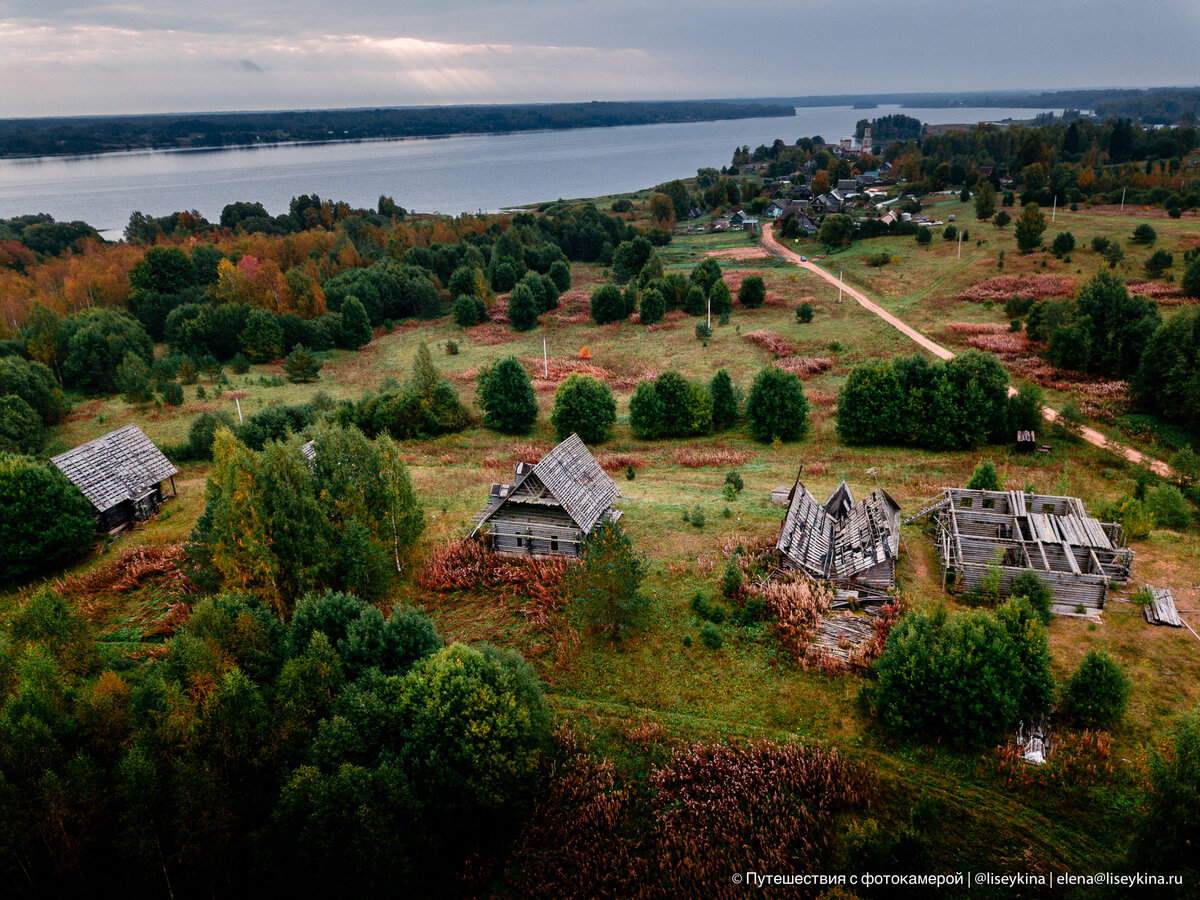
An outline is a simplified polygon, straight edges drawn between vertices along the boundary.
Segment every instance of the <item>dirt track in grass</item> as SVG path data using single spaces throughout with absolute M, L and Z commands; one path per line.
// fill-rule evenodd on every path
M 912 340 L 924 349 L 941 359 L 948 360 L 956 356 L 953 352 L 922 334 L 854 288 L 846 284 L 830 273 L 781 244 L 775 237 L 773 228 L 768 227 L 763 229 L 763 245 L 780 258 L 815 274 L 831 284 L 837 286 L 864 308 L 880 318 Z M 1171 469 L 1165 462 L 1148 456 L 1130 447 L 1108 439 L 1105 435 L 1091 428 L 1083 427 L 1080 434 L 1083 440 L 1122 456 L 1134 464 L 1141 465 L 1164 477 L 1171 477 Z M 1043 415 L 1051 424 L 1056 420 L 1059 412 L 1049 407 L 1043 407 Z M 1016 389 L 1010 387 L 1010 394 L 1016 394 Z

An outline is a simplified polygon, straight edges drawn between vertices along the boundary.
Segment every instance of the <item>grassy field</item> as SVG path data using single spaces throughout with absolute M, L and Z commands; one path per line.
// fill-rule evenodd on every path
M 879 774 L 886 787 L 880 818 L 900 818 L 918 796 L 937 805 L 941 831 L 936 862 L 1011 865 L 1025 857 L 1040 866 L 1081 870 L 1111 865 L 1120 848 L 1111 835 L 1129 823 L 1140 748 L 1181 710 L 1200 702 L 1200 643 L 1186 630 L 1150 628 L 1132 602 L 1110 603 L 1102 624 L 1056 619 L 1050 629 L 1056 676 L 1063 682 L 1090 647 L 1105 648 L 1135 677 L 1128 720 L 1113 735 L 1119 775 L 1100 790 L 1008 792 L 987 754 L 959 755 L 937 748 L 894 745 L 874 730 L 854 702 L 863 678 L 800 672 L 790 663 L 767 627 L 722 626 L 726 643 L 716 651 L 703 648 L 689 600 L 696 591 L 711 593 L 733 547 L 775 537 L 784 509 L 769 502 L 771 487 L 791 484 L 802 465 L 806 484 L 821 498 L 845 478 L 858 496 L 882 485 L 908 510 L 948 485 L 962 485 L 980 458 L 993 459 L 1008 487 L 1080 495 L 1093 508 L 1132 490 L 1136 474 L 1125 462 L 1092 446 L 1056 442 L 1050 455 L 1019 456 L 1003 445 L 966 453 L 938 453 L 891 447 L 849 448 L 835 434 L 836 395 L 854 363 L 912 352 L 912 343 L 851 301 L 838 304 L 836 287 L 770 258 L 733 258 L 753 245 L 741 234 L 678 237 L 662 254 L 667 271 L 686 271 L 710 253 L 719 257 L 729 280 L 760 273 L 768 286 L 768 304 L 760 310 L 736 310 L 705 344 L 695 338 L 690 316 L 657 327 L 565 321 L 585 313 L 589 286 L 605 279 L 598 267 L 573 266 L 574 287 L 542 327 L 521 335 L 491 324 L 463 331 L 447 319 L 400 326 L 358 353 L 332 352 L 314 385 L 290 385 L 273 365 L 232 376 L 222 395 L 204 379 L 204 399 L 190 386 L 182 408 L 141 410 L 114 399 L 79 403 L 54 439 L 62 449 L 134 421 L 157 443 L 178 443 L 198 411 L 220 409 L 235 414 L 233 391 L 247 414 L 272 403 L 306 401 L 321 392 L 339 401 L 406 377 L 420 341 L 429 344 L 436 363 L 471 405 L 479 367 L 511 353 L 540 375 L 544 339 L 551 372 L 539 385 L 540 421 L 530 436 L 514 440 L 481 428 L 404 447 L 429 525 L 416 561 L 396 587 L 391 601 L 421 603 L 448 640 L 487 640 L 521 649 L 538 667 L 556 711 L 635 766 L 645 755 L 625 737 L 641 723 L 654 722 L 675 738 L 765 734 L 835 742 Z M 634 481 L 617 472 L 626 529 L 650 563 L 644 589 L 654 601 L 647 625 L 619 650 L 584 635 L 569 653 L 556 652 L 556 636 L 535 629 L 503 601 L 467 594 L 445 597 L 422 594 L 413 577 L 423 552 L 465 534 L 491 483 L 509 478 L 514 461 L 546 451 L 556 442 L 548 421 L 556 382 L 581 365 L 605 378 L 618 397 L 618 424 L 610 441 L 594 449 L 602 462 L 620 453 L 638 467 Z M 1002 309 L 952 299 L 961 289 L 996 274 L 1065 273 L 1084 279 L 1099 268 L 1097 253 L 1079 248 L 1068 265 L 1042 254 L 1021 258 L 1011 232 L 976 222 L 968 206 L 955 201 L 934 207 L 939 218 L 953 212 L 972 235 L 961 260 L 939 233 L 928 249 L 909 238 L 862 242 L 822 263 L 939 341 L 962 348 L 961 336 L 944 328 L 951 321 L 1004 321 Z M 696 440 L 642 442 L 628 429 L 628 401 L 637 380 L 671 368 L 704 381 L 724 367 L 744 392 L 772 355 L 745 337 L 765 329 L 792 343 L 795 356 L 829 357 L 830 368 L 803 381 L 811 406 L 809 434 L 796 444 L 755 444 L 744 429 Z M 1147 581 L 1171 586 L 1182 608 L 1200 607 L 1200 547 L 1192 534 L 1157 532 L 1139 544 L 1131 589 Z M 180 541 L 202 510 L 206 465 L 188 464 L 176 480 L 180 495 L 161 515 L 75 567 L 80 572 L 105 564 L 120 548 Z M 917 610 L 957 601 L 943 594 L 935 550 L 919 526 L 905 527 L 899 579 L 904 596 Z M 1083 249 L 1096 233 L 1122 239 L 1130 268 L 1149 252 L 1126 245 L 1136 218 L 1061 211 L 1046 235 L 1070 229 Z M 1195 235 L 1194 221 L 1155 220 L 1160 246 L 1178 253 Z M 725 474 L 736 467 L 746 488 L 733 503 L 721 496 Z M 107 625 L 123 647 L 136 642 L 130 614 Z M 884 249 L 901 259 L 881 269 L 867 267 L 864 257 Z M 798 325 L 793 309 L 806 299 L 816 310 L 812 324 Z M 684 523 L 681 516 L 698 505 L 705 512 L 703 529 Z M 712 454 L 712 464 L 693 466 L 700 453 Z M 1000 249 L 1006 252 L 1003 272 L 995 267 Z

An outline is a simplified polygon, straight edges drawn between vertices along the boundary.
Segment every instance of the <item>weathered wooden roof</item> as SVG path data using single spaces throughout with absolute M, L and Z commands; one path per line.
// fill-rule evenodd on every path
M 616 484 L 603 470 L 578 436 L 574 434 L 551 450 L 536 466 L 518 468 L 516 484 L 511 485 L 494 485 L 484 508 L 476 517 L 472 535 L 509 502 L 552 503 L 562 507 L 584 534 L 589 533 L 606 513 L 620 493 Z M 526 497 L 519 491 L 526 482 L 535 482 L 539 489 Z
M 77 486 L 98 512 L 104 512 L 126 501 L 142 495 L 179 471 L 136 425 L 129 425 L 52 458 L 51 462 L 61 470 L 71 482 Z
M 899 550 L 899 506 L 883 489 L 877 489 L 864 500 L 855 502 L 849 486 L 843 481 L 823 504 L 819 503 L 798 479 L 780 531 L 777 548 L 794 566 L 819 579 L 848 581 L 880 564 L 896 558 Z
M 777 542 L 777 549 L 795 566 L 816 578 L 823 579 L 828 577 L 834 537 L 834 518 L 797 479 Z

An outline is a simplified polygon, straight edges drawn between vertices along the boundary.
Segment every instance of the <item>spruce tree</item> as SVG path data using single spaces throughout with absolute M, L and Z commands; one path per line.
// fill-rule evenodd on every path
M 738 400 L 735 388 L 729 375 L 725 369 L 720 369 L 714 376 L 710 384 L 709 389 L 711 395 L 713 427 L 719 431 L 733 426 L 736 422 L 738 417 Z
M 251 362 L 258 363 L 271 362 L 279 358 L 282 353 L 283 332 L 276 317 L 266 310 L 252 309 L 247 315 L 245 325 L 240 335 L 240 345 L 245 355 Z
M 141 356 L 133 352 L 127 352 L 116 372 L 116 384 L 126 402 L 132 404 L 147 404 L 153 397 L 153 386 L 149 367 Z
M 509 296 L 509 304 L 508 315 L 515 331 L 527 331 L 537 326 L 537 318 L 541 311 L 541 304 L 527 283 L 521 282 L 514 287 Z
M 748 398 L 746 411 L 754 438 L 763 442 L 796 440 L 804 435 L 807 429 L 808 402 L 799 378 L 795 375 L 773 366 L 766 366 L 757 374 Z
M 318 378 L 322 365 L 304 345 L 297 345 L 284 361 L 283 368 L 288 374 L 289 380 L 295 383 L 305 383 L 314 381 Z
M 663 413 L 653 381 L 644 379 L 638 383 L 629 403 L 629 421 L 630 427 L 635 436 L 644 440 L 651 440 L 660 436 Z
M 373 334 L 370 321 L 362 303 L 356 297 L 348 297 L 343 303 L 341 309 L 341 321 L 339 331 L 339 341 L 343 347 L 355 350 L 359 349 L 371 341 Z
M 513 434 L 524 434 L 529 432 L 536 422 L 538 411 L 536 394 L 529 376 L 524 367 L 515 356 L 509 356 L 484 369 L 479 376 L 479 388 L 478 401 L 485 413 L 484 424 L 501 432 Z
M 721 277 L 713 283 L 709 291 L 708 299 L 712 315 L 719 316 L 732 311 L 732 295 L 726 282 Z
M 591 376 L 574 373 L 556 390 L 555 405 L 551 420 L 561 441 L 575 433 L 586 443 L 600 443 L 606 440 L 616 419 L 616 407 L 612 392 L 608 385 Z
M 747 276 L 738 289 L 738 301 L 745 308 L 760 308 L 765 304 L 766 292 L 765 284 L 761 276 Z
M 642 295 L 640 302 L 640 312 L 641 324 L 648 325 L 656 323 L 662 320 L 666 311 L 666 302 L 662 293 L 654 288 L 649 288 Z

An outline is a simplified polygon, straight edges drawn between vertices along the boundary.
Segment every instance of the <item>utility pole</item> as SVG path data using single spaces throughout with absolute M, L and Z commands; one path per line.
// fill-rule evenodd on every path
M 1052 210 L 1052 222 L 1054 224 L 1056 213 L 1057 196 L 1055 192 L 1053 205 Z
M 548 358 L 546 340 L 545 335 L 543 338 L 543 346 L 544 368 L 544 376 L 548 381 Z
M 244 420 L 242 414 L 240 406 L 240 399 L 235 396 L 235 402 L 237 409 L 239 420 L 239 424 L 244 424 Z
M 711 298 L 707 302 L 707 327 L 711 332 Z
M 959 230 L 958 235 L 958 247 L 957 256 L 958 260 L 961 260 L 962 235 L 962 231 Z
M 1123 188 L 1122 194 L 1122 198 L 1120 210 L 1123 213 L 1125 203 L 1125 199 L 1126 193 L 1127 188 Z

